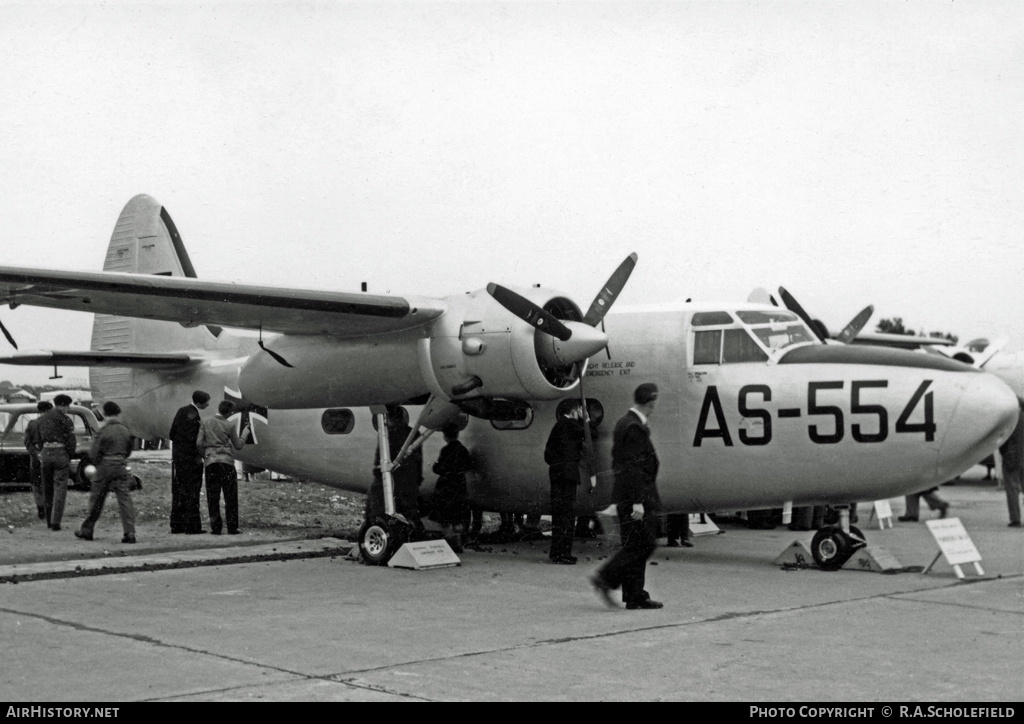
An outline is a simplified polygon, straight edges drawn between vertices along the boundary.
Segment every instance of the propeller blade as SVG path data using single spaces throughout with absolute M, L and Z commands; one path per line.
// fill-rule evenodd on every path
M 623 261 L 607 281 L 592 303 L 584 317 L 583 322 L 590 326 L 595 326 L 601 321 L 624 287 L 630 276 L 636 264 L 638 257 L 635 251 Z
M 779 293 L 785 307 L 799 316 L 819 339 L 824 344 L 825 339 L 818 330 L 812 320 L 803 308 L 789 292 L 782 287 L 779 287 Z
M 16 349 L 18 349 L 18 346 L 13 337 L 9 332 L 2 322 L 0 322 L 0 329 L 10 344 Z
M 264 351 L 268 353 L 272 358 L 282 365 L 286 367 L 292 368 L 294 366 L 289 363 L 279 354 L 271 350 L 266 347 L 261 338 L 258 342 L 258 346 Z
M 497 284 L 492 283 L 487 285 L 487 292 L 500 304 L 517 317 L 528 323 L 536 329 L 554 337 L 561 341 L 567 341 L 572 336 L 572 332 L 561 321 L 532 302 L 512 291 Z
M 844 344 L 850 343 L 857 335 L 866 324 L 868 320 L 872 315 L 874 311 L 873 305 L 869 305 L 854 317 L 848 324 L 834 339 Z

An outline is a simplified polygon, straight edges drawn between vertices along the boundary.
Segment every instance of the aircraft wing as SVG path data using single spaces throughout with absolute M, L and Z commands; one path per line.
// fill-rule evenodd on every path
M 0 357 L 0 364 L 28 366 L 114 367 L 120 368 L 133 367 L 141 367 L 152 370 L 157 369 L 175 369 L 184 367 L 193 362 L 201 361 L 186 354 L 164 353 L 111 352 L 105 351 L 33 351 L 16 353 L 10 356 Z
M 8 303 L 12 308 L 20 304 L 129 317 L 178 322 L 187 327 L 209 325 L 254 329 L 287 334 L 322 334 L 349 336 L 391 332 L 419 326 L 442 314 L 445 309 L 444 301 L 427 298 L 408 298 L 360 293 L 255 286 L 171 276 L 130 274 L 118 272 L 84 272 L 8 267 L 0 268 L 0 303 Z
M 950 340 L 943 338 L 924 337 L 915 335 L 865 332 L 861 331 L 851 340 L 852 344 L 887 346 L 908 349 L 916 349 L 924 347 L 949 346 L 954 345 Z

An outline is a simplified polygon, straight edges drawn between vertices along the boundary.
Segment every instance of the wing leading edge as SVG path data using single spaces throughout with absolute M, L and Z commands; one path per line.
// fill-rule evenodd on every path
M 427 298 L 407 298 L 356 293 L 255 286 L 178 277 L 107 272 L 82 272 L 10 267 L 0 267 L 0 302 L 11 306 L 26 305 L 175 322 L 185 326 L 212 325 L 252 329 L 288 334 L 323 334 L 346 336 L 387 333 L 419 326 L 441 315 L 445 309 L 444 301 Z

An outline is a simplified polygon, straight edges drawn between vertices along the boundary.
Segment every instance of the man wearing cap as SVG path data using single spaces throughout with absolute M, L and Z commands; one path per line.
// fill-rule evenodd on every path
M 652 383 L 643 383 L 634 392 L 635 404 L 617 423 L 614 431 L 612 457 L 614 474 L 613 499 L 616 504 L 621 530 L 622 548 L 593 576 L 592 583 L 599 594 L 611 606 L 615 605 L 609 592 L 621 586 L 623 602 L 629 610 L 663 608 L 663 603 L 652 600 L 644 587 L 647 561 L 656 547 L 660 499 L 656 486 L 656 480 L 659 464 L 650 436 L 648 421 L 656 406 L 659 389 Z
M 112 401 L 107 401 L 102 408 L 105 419 L 103 426 L 94 440 L 90 450 L 90 457 L 96 468 L 91 485 L 88 515 L 75 533 L 76 537 L 85 540 L 92 540 L 95 525 L 101 515 L 107 495 L 113 490 L 116 497 L 123 530 L 122 544 L 136 544 L 135 529 L 135 512 L 130 493 L 132 479 L 127 467 L 127 460 L 134 446 L 134 440 L 126 425 L 119 418 L 121 408 Z
M 38 432 L 38 418 L 30 421 L 26 426 L 24 438 L 25 446 L 30 456 L 30 482 L 39 519 L 46 520 L 46 508 L 41 473 L 40 453 L 42 449 L 42 441 Z M 41 415 L 53 408 L 53 404 L 48 401 L 39 401 L 37 405 L 37 411 Z
M 77 443 L 73 423 L 66 413 L 73 400 L 67 394 L 59 394 L 53 400 L 55 407 L 42 415 L 38 420 L 37 431 L 42 446 L 39 454 L 43 489 L 46 520 L 50 530 L 59 531 L 65 505 L 70 467 L 70 460 L 76 449 Z

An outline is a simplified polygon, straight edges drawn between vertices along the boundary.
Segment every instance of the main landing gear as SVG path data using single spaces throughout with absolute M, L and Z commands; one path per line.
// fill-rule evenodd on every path
M 858 528 L 849 524 L 849 509 L 845 507 L 838 507 L 840 519 L 838 524 L 820 528 L 814 535 L 811 545 L 811 552 L 816 564 L 822 569 L 831 571 L 839 569 L 857 550 L 867 545 L 864 535 Z
M 366 521 L 361 527 L 358 536 L 358 541 L 363 560 L 368 564 L 378 566 L 385 565 L 403 544 L 410 540 L 413 530 L 413 526 L 403 519 L 395 516 L 382 515 Z

